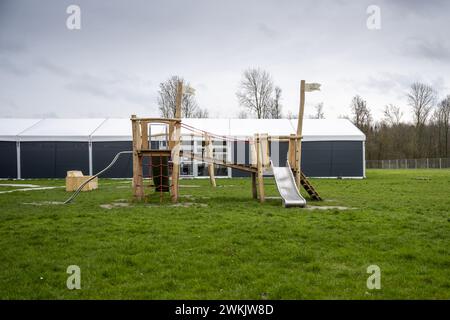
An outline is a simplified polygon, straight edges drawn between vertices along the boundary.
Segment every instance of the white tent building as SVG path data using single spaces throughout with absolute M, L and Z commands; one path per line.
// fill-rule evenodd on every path
M 66 176 L 66 170 L 82 170 L 85 174 L 98 172 L 108 164 L 117 152 L 131 149 L 131 121 L 125 117 L 121 119 L 0 119 L 0 178 L 57 178 Z M 345 119 L 305 119 L 303 127 L 302 158 L 302 168 L 306 175 L 313 177 L 344 177 L 361 178 L 365 176 L 365 135 L 349 121 Z M 296 134 L 297 119 L 183 119 L 183 124 L 187 127 L 182 129 L 182 147 L 191 151 L 201 153 L 204 145 L 202 138 L 187 128 L 192 127 L 196 133 L 204 131 L 227 137 L 226 141 L 218 138 L 214 142 L 214 156 L 234 163 L 249 163 L 249 147 L 245 140 L 257 133 L 266 133 L 273 136 Z M 105 173 L 105 177 L 132 177 L 132 161 L 130 156 L 124 155 L 109 172 Z M 182 164 L 182 175 L 190 177 L 206 176 L 206 163 L 186 159 Z M 287 157 L 287 143 L 271 142 L 271 157 L 276 165 L 284 165 Z M 233 169 L 216 167 L 217 176 L 234 177 L 243 177 L 245 173 Z M 166 132 L 164 125 L 152 125 L 150 134 L 155 135 Z M 160 138 L 152 142 L 152 148 L 164 147 L 165 141 Z

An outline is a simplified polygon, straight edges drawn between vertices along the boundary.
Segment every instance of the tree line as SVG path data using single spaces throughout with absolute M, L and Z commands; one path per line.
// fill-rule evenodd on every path
M 351 101 L 351 114 L 349 118 L 366 136 L 366 159 L 371 160 L 425 158 L 449 157 L 450 113 L 450 94 L 440 100 L 435 89 L 431 86 L 424 83 L 416 82 L 411 85 L 405 98 L 412 118 L 412 122 L 407 122 L 402 119 L 404 115 L 399 106 L 391 104 L 385 106 L 382 119 L 378 121 L 374 120 L 370 109 L 364 99 L 357 95 Z

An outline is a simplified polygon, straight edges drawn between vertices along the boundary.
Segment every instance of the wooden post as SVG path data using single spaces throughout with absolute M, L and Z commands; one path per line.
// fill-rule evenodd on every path
M 252 185 L 252 195 L 253 199 L 257 199 L 257 185 L 256 180 L 257 182 L 257 174 L 254 172 L 251 173 Z
M 251 166 L 256 167 L 257 167 L 257 160 L 256 143 L 256 134 L 253 139 L 249 139 L 249 144 L 250 160 Z
M 258 187 L 259 199 L 261 203 L 265 201 L 264 187 L 263 172 L 262 154 L 261 141 L 259 137 L 259 135 L 255 135 L 256 152 L 258 176 Z
M 149 140 L 148 129 L 149 125 L 147 121 L 141 121 L 141 128 L 142 138 L 141 145 L 141 149 L 149 149 Z
M 132 125 L 133 147 L 133 186 L 134 196 L 136 200 L 143 200 L 144 196 L 143 181 L 142 155 L 138 154 L 141 147 L 141 140 L 140 125 L 138 121 L 134 119 L 137 117 L 134 115 L 132 115 Z
M 168 145 L 169 150 L 172 150 L 174 146 L 174 124 L 172 122 L 169 124 L 169 128 Z
M 296 136 L 295 134 L 291 134 L 289 139 L 288 152 L 288 158 L 289 164 L 292 169 L 296 170 L 296 166 L 297 164 L 295 160 L 296 159 L 295 155 L 296 149 L 296 142 L 295 138 Z
M 211 140 L 211 139 L 208 134 L 205 133 L 204 137 L 205 141 L 205 145 L 206 157 L 211 159 L 212 160 L 213 158 L 213 146 Z M 215 175 L 214 170 L 214 163 L 211 161 L 208 161 L 208 170 L 210 178 L 210 182 L 213 187 L 216 187 Z
M 261 161 L 263 168 L 267 168 L 270 167 L 270 152 L 269 147 L 268 134 L 260 134 L 259 137 L 260 142 L 259 143 L 261 150 Z
M 179 183 L 180 163 L 180 139 L 181 129 L 180 122 L 175 122 L 173 130 L 173 148 L 171 151 L 173 168 L 172 169 L 172 192 L 171 194 L 172 202 L 178 202 Z M 179 120 L 181 119 L 181 109 L 183 90 L 183 83 L 180 81 L 178 81 L 177 86 L 176 107 L 175 118 Z
M 305 97 L 305 80 L 301 80 L 300 89 L 300 99 L 299 112 L 298 119 L 297 130 L 296 149 L 295 153 L 296 171 L 295 175 L 297 186 L 300 192 L 301 167 L 301 149 L 302 133 L 303 119 L 304 115 Z

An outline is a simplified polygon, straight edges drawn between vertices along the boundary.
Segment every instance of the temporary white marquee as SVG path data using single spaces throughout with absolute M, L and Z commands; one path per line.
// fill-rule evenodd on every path
M 23 133 L 27 129 L 31 128 L 37 123 L 43 119 L 18 119 L 4 118 L 0 118 L 0 141 L 17 141 L 19 134 Z
M 41 174 L 48 168 L 48 177 L 53 177 L 58 167 L 59 175 L 68 162 L 79 161 L 78 166 L 83 166 L 83 154 L 75 150 L 87 150 L 88 166 L 89 174 L 93 173 L 95 160 L 98 166 L 103 165 L 104 159 L 114 156 L 116 152 L 131 148 L 131 122 L 129 118 L 65 119 L 25 119 L 3 118 L 0 122 L 0 147 L 2 151 L 0 178 L 11 177 L 22 178 L 22 172 L 26 172 L 25 177 L 30 177 L 31 171 Z M 305 165 L 309 162 L 309 172 L 318 172 L 315 176 L 351 176 L 364 177 L 365 159 L 364 149 L 365 135 L 347 119 L 305 119 L 303 123 L 303 141 L 308 142 L 304 148 L 309 150 L 304 160 Z M 251 137 L 257 133 L 266 133 L 272 136 L 284 136 L 296 133 L 297 119 L 183 119 L 182 138 L 189 141 L 193 132 L 189 128 L 194 129 L 195 133 L 209 132 L 219 136 L 230 136 L 238 138 Z M 245 150 L 245 146 L 228 143 L 226 149 L 227 157 L 232 157 L 236 150 Z M 167 126 L 162 125 L 152 125 L 150 134 L 158 134 L 167 132 Z M 276 154 L 281 152 L 281 146 L 273 145 Z M 202 138 L 197 136 L 194 140 L 195 146 Z M 194 165 L 193 173 L 197 171 Z M 30 159 L 30 151 L 33 155 Z
M 131 122 L 128 118 L 104 119 L 13 119 L 2 118 L 0 122 L 0 141 L 125 141 L 131 141 Z M 205 131 L 220 135 L 226 135 L 239 137 L 252 136 L 256 133 L 266 133 L 274 136 L 296 134 L 297 119 L 183 119 L 183 124 Z M 303 124 L 303 141 L 365 141 L 365 135 L 347 119 L 304 119 Z M 152 134 L 165 132 L 165 127 L 152 125 Z M 182 135 L 189 135 L 192 131 L 182 128 Z

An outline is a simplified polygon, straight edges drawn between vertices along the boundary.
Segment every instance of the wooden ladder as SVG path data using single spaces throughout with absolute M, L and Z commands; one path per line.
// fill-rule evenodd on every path
M 319 194 L 308 180 L 305 175 L 301 171 L 300 182 L 304 189 L 305 189 L 312 199 L 316 200 L 321 201 L 322 199 Z

